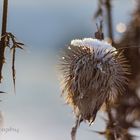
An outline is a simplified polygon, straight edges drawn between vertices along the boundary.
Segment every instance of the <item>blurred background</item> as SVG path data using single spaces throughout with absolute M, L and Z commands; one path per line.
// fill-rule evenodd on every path
M 11 128 L 11 131 L 7 132 L 0 130 L 0 139 L 5 140 L 47 140 L 70 140 L 70 134 L 71 128 L 74 123 L 74 118 L 71 109 L 65 104 L 64 100 L 60 97 L 61 93 L 60 88 L 59 75 L 57 71 L 57 65 L 59 52 L 61 48 L 70 43 L 72 39 L 88 37 L 94 37 L 94 33 L 96 30 L 96 20 L 93 20 L 93 16 L 98 9 L 98 0 L 41 0 L 37 1 L 31 0 L 9 0 L 8 25 L 8 31 L 13 33 L 17 38 L 17 39 L 25 44 L 25 51 L 21 50 L 17 51 L 16 60 L 16 95 L 14 92 L 11 77 L 11 67 L 10 63 L 11 59 L 9 56 L 10 52 L 8 49 L 6 53 L 7 55 L 6 63 L 4 67 L 4 78 L 3 82 L 0 86 L 2 91 L 9 93 L 7 94 L 1 94 L 0 98 L 3 102 L 0 102 L 0 107 L 2 119 L 0 120 L 1 128 Z M 137 7 L 137 4 L 135 0 L 112 0 L 112 9 L 114 41 L 120 41 L 123 34 L 127 29 L 129 23 L 132 18 L 132 14 Z M 87 124 L 83 123 L 78 131 L 77 140 L 86 140 L 84 139 L 93 140 L 93 139 L 102 140 L 106 138 L 91 131 L 94 130 L 101 131 L 105 129 L 105 124 L 102 118 L 105 114 L 103 112 L 99 112 L 94 125 L 90 127 Z M 106 18 L 104 20 L 104 31 L 106 39 L 108 39 L 107 25 Z M 3 1 L 0 0 L 0 22 L 1 24 L 2 14 L 2 9 Z M 138 136 L 140 132 L 136 131 L 130 131 Z

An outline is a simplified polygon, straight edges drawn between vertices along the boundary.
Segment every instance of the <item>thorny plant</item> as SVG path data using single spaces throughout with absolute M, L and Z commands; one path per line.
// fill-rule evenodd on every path
M 15 61 L 16 49 L 18 48 L 23 49 L 23 45 L 25 44 L 22 43 L 17 41 L 16 38 L 12 33 L 8 32 L 7 31 L 7 23 L 8 7 L 8 0 L 3 0 L 3 10 L 2 25 L 2 31 L 0 41 L 0 84 L 1 82 L 3 77 L 2 74 L 2 69 L 5 62 L 5 51 L 8 46 L 11 50 L 12 54 L 12 75 L 13 79 L 14 89 L 15 91 L 15 80 L 16 76 L 15 67 Z
M 74 127 L 72 128 L 71 135 L 72 140 L 76 140 L 76 135 L 77 129 L 82 121 L 88 121 L 90 126 L 94 121 L 97 113 L 100 109 L 104 103 L 107 107 L 108 111 L 108 116 L 112 119 L 110 106 L 114 103 L 119 95 L 123 93 L 127 84 L 128 84 L 128 80 L 127 75 L 130 74 L 129 70 L 129 66 L 121 50 L 115 48 L 105 41 L 103 40 L 104 36 L 102 30 L 102 20 L 100 23 L 100 28 L 97 23 L 97 31 L 95 34 L 96 39 L 90 38 L 85 38 L 81 40 L 77 39 L 71 41 L 71 43 L 68 47 L 63 50 L 63 56 L 60 63 L 63 80 L 63 94 L 65 98 L 67 103 L 72 106 L 74 114 L 76 117 L 76 122 Z
M 139 49 L 140 43 L 140 1 L 138 0 L 137 1 L 137 8 L 133 15 L 133 18 L 128 27 L 128 29 L 124 35 L 123 36 L 119 43 L 118 42 L 116 43 L 113 37 L 112 20 L 112 0 L 99 0 L 99 8 L 95 15 L 96 18 L 101 15 L 103 16 L 102 14 L 103 12 L 102 7 L 104 6 L 106 10 L 107 14 L 108 30 L 108 35 L 112 41 L 114 47 L 115 45 L 118 51 L 119 50 L 123 50 L 124 52 L 125 57 L 126 57 L 130 64 L 131 70 L 131 75 L 127 75 L 127 76 L 130 80 L 128 86 L 126 86 L 126 90 L 124 90 L 121 96 L 120 94 L 115 103 L 116 104 L 111 104 L 111 105 L 106 102 L 106 109 L 107 119 L 105 119 L 106 124 L 106 128 L 105 131 L 101 132 L 100 131 L 96 132 L 102 135 L 104 135 L 107 140 L 134 140 L 135 136 L 130 133 L 130 129 L 135 128 L 139 128 L 140 126 L 138 122 L 140 122 L 140 98 L 138 90 L 140 86 L 140 62 L 138 61 L 140 58 L 140 53 Z M 76 125 L 73 127 L 72 132 L 72 140 L 76 139 L 75 135 L 78 128 L 82 120 L 76 121 Z M 98 29 L 98 31 L 95 35 L 96 39 L 97 38 L 102 40 L 101 33 Z M 67 83 L 66 88 L 70 88 L 72 87 L 68 84 Z M 66 100 L 69 100 L 71 104 L 72 103 L 71 98 L 71 97 Z M 71 84 L 71 80 L 67 79 L 69 84 L 69 81 Z M 78 52 L 78 50 L 77 50 L 75 54 L 76 56 Z M 69 68 L 69 65 L 64 65 L 68 68 Z M 64 71 L 67 73 L 69 71 Z M 70 57 L 70 53 L 68 57 Z M 63 58 L 64 60 L 65 62 L 65 58 Z M 67 78 L 67 74 L 66 75 L 66 79 Z M 68 59 L 67 56 L 66 59 Z

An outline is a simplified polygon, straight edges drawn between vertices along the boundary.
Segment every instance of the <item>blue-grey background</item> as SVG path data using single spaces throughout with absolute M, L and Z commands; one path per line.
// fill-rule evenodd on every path
M 95 25 L 96 21 L 93 21 L 93 15 L 97 8 L 97 0 L 25 0 L 9 0 L 8 29 L 8 31 L 14 33 L 18 40 L 25 43 L 25 51 L 18 50 L 16 58 L 16 95 L 14 94 L 11 76 L 10 52 L 8 49 L 6 53 L 7 56 L 6 63 L 4 67 L 4 78 L 3 82 L 0 86 L 0 88 L 9 94 L 0 95 L 1 102 L 0 103 L 1 116 L 4 118 L 0 120 L 1 127 L 6 129 L 11 127 L 19 130 L 18 133 L 13 130 L 6 133 L 1 128 L 0 130 L 1 140 L 70 140 L 70 132 L 71 128 L 74 123 L 74 118 L 71 109 L 67 106 L 65 104 L 64 100 L 60 98 L 61 91 L 59 86 L 58 73 L 56 67 L 58 57 L 58 53 L 61 48 L 70 42 L 70 40 L 75 38 L 92 37 L 96 29 Z M 116 25 L 121 22 L 125 23 L 127 25 L 131 18 L 131 14 L 136 6 L 135 0 L 113 0 L 113 22 L 115 35 L 115 39 L 119 39 L 122 34 L 116 32 Z M 106 115 L 99 113 L 94 125 L 91 127 L 83 123 L 78 131 L 77 140 L 83 140 L 87 139 L 90 140 L 96 139 L 97 140 L 104 140 L 104 137 L 90 131 L 91 130 L 104 130 L 105 124 L 101 117 Z M 0 0 L 0 22 L 1 24 L 2 4 L 2 0 Z M 104 26 L 106 34 L 106 21 Z M 138 133 L 135 130 L 134 133 Z

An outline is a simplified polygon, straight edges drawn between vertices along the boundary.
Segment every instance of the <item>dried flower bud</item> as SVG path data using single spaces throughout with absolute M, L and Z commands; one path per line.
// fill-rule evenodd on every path
M 61 60 L 61 69 L 63 76 L 63 94 L 66 98 L 66 102 L 71 105 L 73 109 L 76 116 L 81 118 L 82 120 L 86 120 L 90 122 L 93 122 L 96 116 L 96 114 L 105 101 L 110 102 L 115 100 L 117 96 L 125 90 L 125 86 L 128 82 L 126 75 L 129 74 L 129 67 L 127 64 L 127 62 L 122 53 L 112 46 L 105 41 L 101 41 L 96 39 L 89 38 L 85 38 L 82 40 L 72 40 L 71 43 L 63 52 L 64 53 Z

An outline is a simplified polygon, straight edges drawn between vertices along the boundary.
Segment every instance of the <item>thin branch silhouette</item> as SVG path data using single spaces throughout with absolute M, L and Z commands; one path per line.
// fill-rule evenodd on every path
M 7 21 L 8 7 L 8 0 L 4 0 L 3 3 L 3 11 L 2 26 L 1 40 L 0 45 L 0 84 L 1 82 L 3 77 L 2 76 L 2 71 L 3 65 L 5 61 L 4 52 L 5 54 L 5 50 L 7 43 L 6 45 L 6 40 L 5 35 L 7 31 Z

